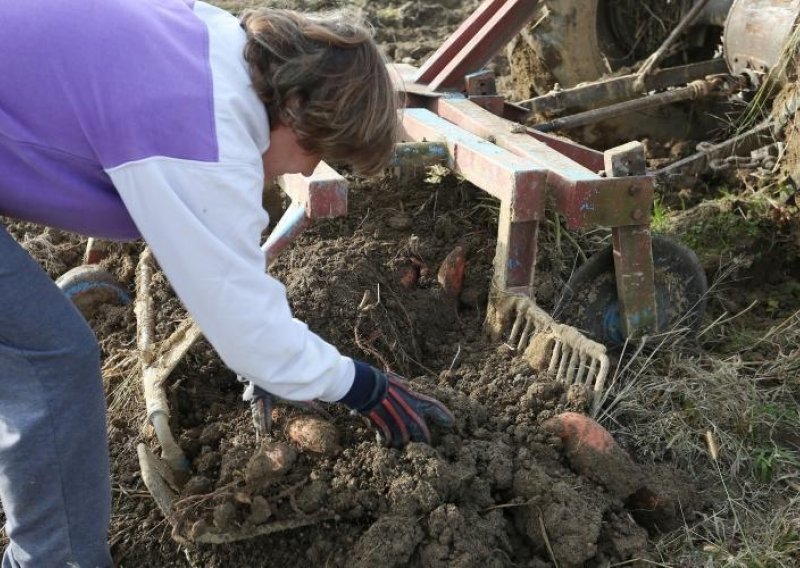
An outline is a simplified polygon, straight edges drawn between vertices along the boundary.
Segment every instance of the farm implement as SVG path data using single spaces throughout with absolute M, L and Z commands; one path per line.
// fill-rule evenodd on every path
M 592 393 L 595 412 L 599 407 L 610 367 L 608 347 L 678 328 L 695 329 L 703 315 L 707 285 L 705 274 L 692 250 L 651 232 L 650 223 L 655 187 L 679 175 L 694 175 L 714 162 L 773 145 L 775 132 L 791 113 L 791 100 L 779 118 L 770 118 L 721 144 L 706 146 L 698 153 L 655 172 L 647 172 L 644 145 L 632 141 L 601 152 L 552 133 L 681 102 L 730 98 L 770 83 L 787 81 L 781 69 L 800 9 L 800 1 L 763 0 L 691 3 L 671 33 L 635 73 L 594 80 L 589 83 L 551 92 L 514 104 L 498 93 L 494 74 L 486 66 L 551 4 L 534 0 L 486 0 L 420 68 L 398 63 L 391 66 L 403 99 L 401 138 L 392 165 L 397 169 L 444 165 L 499 201 L 499 215 L 493 277 L 485 325 L 487 332 L 516 351 L 535 355 L 538 370 L 568 384 L 582 384 Z M 162 451 L 159 458 L 143 443 L 137 449 L 144 482 L 181 540 L 215 543 L 237 540 L 317 522 L 315 517 L 250 526 L 233 533 L 208 528 L 192 534 L 176 514 L 176 497 L 188 464 L 168 425 L 170 412 L 164 387 L 168 375 L 202 333 L 190 319 L 159 345 L 153 342 L 153 312 L 149 289 L 152 270 L 150 254 L 142 254 L 136 280 L 137 341 L 148 416 Z M 562 311 L 554 317 L 536 304 L 536 265 L 540 227 L 551 209 L 560 215 L 569 231 L 598 226 L 611 228 L 611 245 L 582 265 L 567 282 Z M 347 214 L 347 180 L 323 162 L 311 177 L 285 176 L 279 182 L 292 201 L 263 246 L 266 267 L 312 221 Z M 60 286 L 87 311 L 95 301 L 127 301 L 125 294 L 96 264 L 104 255 L 102 243 L 89 241 L 84 265 L 59 278 Z M 714 26 L 725 20 L 723 39 L 726 55 L 659 70 L 677 40 L 698 21 Z M 586 2 L 597 10 L 598 1 Z

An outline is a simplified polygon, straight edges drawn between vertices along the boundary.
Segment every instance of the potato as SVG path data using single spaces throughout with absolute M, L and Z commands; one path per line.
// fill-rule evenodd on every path
M 292 467 L 296 459 L 297 453 L 292 447 L 284 443 L 275 442 L 271 443 L 264 443 L 254 454 L 250 459 L 245 470 L 245 481 L 252 491 L 258 492 L 275 480 L 284 476 Z
M 291 419 L 288 424 L 286 432 L 289 439 L 300 447 L 301 451 L 308 451 L 329 456 L 334 455 L 340 450 L 338 431 L 331 423 L 316 417 L 301 416 Z

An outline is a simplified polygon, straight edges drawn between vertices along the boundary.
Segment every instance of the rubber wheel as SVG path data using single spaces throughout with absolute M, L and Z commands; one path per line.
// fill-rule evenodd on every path
M 705 310 L 708 287 L 706 275 L 694 252 L 680 243 L 661 235 L 653 235 L 654 276 L 656 289 L 657 333 L 665 332 L 673 329 L 686 328 L 695 333 L 701 324 Z M 575 272 L 566 285 L 559 319 L 582 330 L 595 340 L 608 345 L 621 345 L 626 339 L 621 326 L 613 257 L 613 248 L 610 246 L 592 257 Z
M 127 290 L 107 271 L 96 265 L 83 265 L 67 271 L 55 281 L 64 294 L 68 297 L 87 320 L 91 318 L 99 307 L 106 304 L 119 305 L 128 305 L 131 300 Z
M 609 75 L 647 57 L 668 35 L 670 22 L 679 18 L 680 2 L 666 4 L 661 0 L 644 0 L 637 3 L 624 3 L 617 0 L 541 0 L 539 9 L 529 25 L 508 45 L 506 52 L 513 80 L 513 99 L 524 100 L 548 93 L 558 84 L 562 88 L 568 88 Z M 702 135 L 717 124 L 703 118 L 705 113 L 692 111 L 700 106 L 679 103 L 607 120 L 597 124 L 565 131 L 571 137 L 591 146 L 610 147 L 633 139 L 654 138 L 664 141 Z M 661 18 L 649 18 L 645 41 L 639 42 L 632 38 L 631 21 L 626 19 L 626 10 L 632 9 L 658 14 Z M 702 54 L 685 54 L 691 60 L 702 60 L 711 57 L 704 50 Z
M 516 82 L 528 80 L 533 91 L 530 96 L 548 93 L 557 82 L 564 89 L 585 81 L 596 79 L 612 71 L 606 63 L 597 30 L 599 0 L 546 0 L 540 2 L 540 7 L 528 26 L 509 46 L 509 57 Z

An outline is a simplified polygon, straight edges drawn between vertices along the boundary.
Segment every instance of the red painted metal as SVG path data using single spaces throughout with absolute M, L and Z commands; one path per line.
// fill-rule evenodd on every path
M 612 227 L 612 235 L 616 284 L 622 330 L 625 336 L 631 338 L 651 333 L 657 326 L 657 311 L 655 290 L 653 248 L 648 215 L 646 220 L 643 218 L 633 225 Z M 605 156 L 606 170 L 618 180 L 625 181 L 636 175 L 643 175 L 646 171 L 646 158 L 643 145 L 638 142 L 632 142 L 606 151 Z M 638 190 L 632 186 L 631 193 Z M 632 216 L 637 217 L 635 208 Z M 652 194 L 648 200 L 652 201 Z
M 547 190 L 555 196 L 555 204 L 557 211 L 563 215 L 568 229 L 575 229 L 594 226 L 614 227 L 645 224 L 649 222 L 654 189 L 653 179 L 648 176 L 640 176 L 621 178 L 603 178 L 593 181 L 572 181 L 556 175 L 549 175 L 547 182 Z
M 539 4 L 538 0 L 486 0 L 439 49 L 422 68 L 416 82 L 429 85 L 433 90 L 448 89 L 463 90 L 465 76 L 482 68 L 521 30 L 532 17 Z
M 301 203 L 305 206 L 305 213 L 308 218 L 313 219 L 331 218 L 347 215 L 347 182 L 345 178 L 324 162 L 320 162 L 311 176 L 307 177 L 297 174 L 285 175 L 280 178 L 278 182 L 281 187 L 294 202 Z
M 405 64 L 390 64 L 397 88 L 405 95 L 404 108 L 426 108 L 432 111 L 436 112 L 436 99 L 442 97 L 442 93 L 433 90 L 428 86 L 414 82 L 414 77 L 418 72 L 415 67 Z M 603 153 L 581 145 L 556 135 L 538 132 L 530 128 L 525 128 L 526 132 L 535 139 L 543 143 L 572 160 L 592 171 L 598 172 L 604 169 Z M 523 129 L 522 124 L 530 110 L 508 102 L 504 102 L 502 113 L 496 112 L 493 107 L 490 111 L 518 124 L 518 129 Z
M 519 157 L 456 126 L 424 109 L 407 109 L 403 114 L 403 138 L 413 141 L 441 141 L 447 145 L 450 153 L 450 167 L 469 181 L 504 202 L 508 202 L 514 210 L 513 221 L 538 220 L 544 219 L 545 199 L 544 184 L 547 174 L 546 168 Z
M 444 69 L 461 51 L 466 45 L 470 38 L 474 37 L 491 19 L 496 12 L 505 4 L 506 0 L 489 0 L 482 3 L 440 47 L 425 63 L 416 76 L 416 83 L 426 85 Z
M 444 142 L 448 147 L 450 158 L 448 165 L 468 180 L 500 200 L 500 210 L 494 276 L 496 286 L 501 289 L 517 288 L 531 297 L 536 258 L 538 226 L 545 213 L 545 188 L 547 172 L 528 161 L 512 154 L 454 125 L 424 109 L 407 109 L 403 114 L 403 137 L 408 140 L 419 141 L 423 140 Z
M 265 254 L 267 268 L 274 260 L 313 220 L 343 216 L 347 214 L 347 183 L 344 178 L 324 162 L 320 162 L 311 176 L 307 177 L 298 174 L 284 175 L 278 179 L 279 186 L 292 198 L 292 203 L 280 219 L 261 248 Z

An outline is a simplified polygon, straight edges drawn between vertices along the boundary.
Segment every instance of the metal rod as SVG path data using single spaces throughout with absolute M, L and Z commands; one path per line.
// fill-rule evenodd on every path
M 395 144 L 395 151 L 390 163 L 390 167 L 423 167 L 438 164 L 446 164 L 449 159 L 449 155 L 447 145 L 442 142 L 405 142 Z
M 661 60 L 669 48 L 674 42 L 698 17 L 709 2 L 709 0 L 698 0 L 692 7 L 686 15 L 662 44 L 644 63 L 637 73 L 641 80 L 636 83 L 641 87 L 645 86 L 643 80 Z
M 533 113 L 549 113 L 562 112 L 567 110 L 588 109 L 598 105 L 606 105 L 638 97 L 642 93 L 634 87 L 639 75 L 631 74 L 623 76 L 603 79 L 580 86 L 553 92 L 515 103 L 528 109 Z M 692 81 L 705 78 L 710 75 L 728 74 L 728 67 L 723 57 L 711 60 L 660 70 L 645 78 L 645 91 L 660 90 L 672 87 L 682 86 Z
M 549 132 L 568 129 L 595 123 L 606 119 L 686 100 L 694 100 L 712 94 L 713 86 L 710 82 L 701 80 L 693 82 L 684 87 L 615 104 L 609 106 L 583 112 L 550 121 L 532 126 L 536 130 L 542 132 Z
M 312 221 L 307 217 L 305 209 L 305 204 L 293 201 L 276 225 L 264 244 L 260 247 L 265 254 L 265 260 L 267 269 L 283 249 L 287 247 Z

